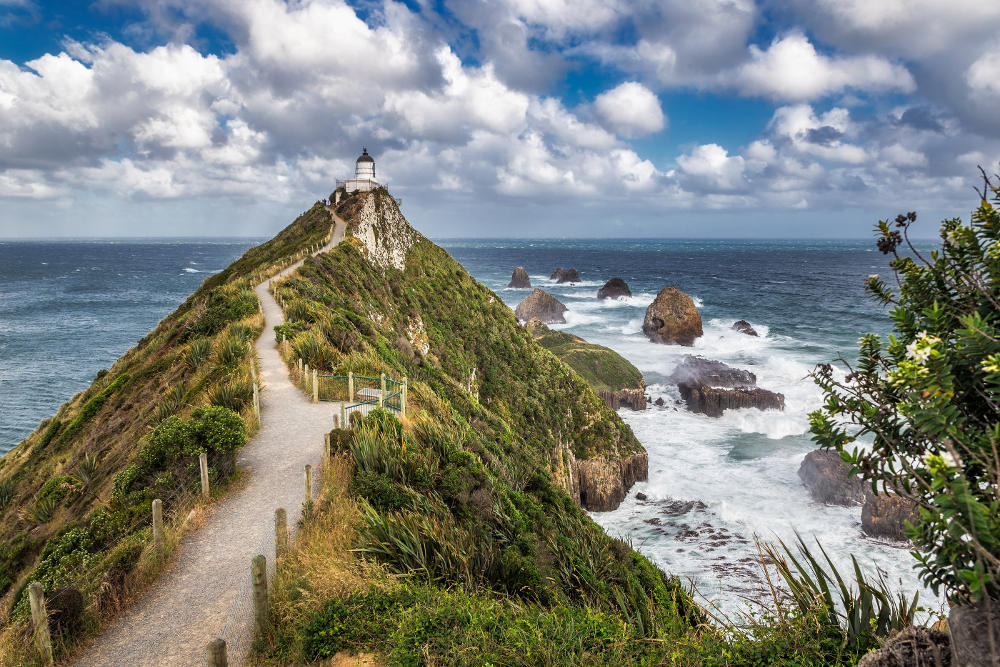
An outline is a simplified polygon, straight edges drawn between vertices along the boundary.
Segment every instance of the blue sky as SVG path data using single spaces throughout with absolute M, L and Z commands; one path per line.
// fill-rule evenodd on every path
M 429 236 L 570 237 L 627 236 L 865 238 L 877 218 L 915 209 L 922 215 L 918 233 L 932 236 L 939 218 L 968 215 L 979 165 L 997 171 L 1000 154 L 1000 4 L 963 0 L 452 0 L 346 3 L 333 0 L 112 0 L 48 3 L 37 0 L 0 0 L 0 237 L 271 235 L 353 171 L 353 161 L 364 144 L 411 221 Z

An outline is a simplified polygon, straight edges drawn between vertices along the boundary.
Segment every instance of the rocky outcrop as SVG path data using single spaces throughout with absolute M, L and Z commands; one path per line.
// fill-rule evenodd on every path
M 638 481 L 645 481 L 648 477 L 648 453 L 639 452 L 617 457 L 601 455 L 584 460 L 578 460 L 569 446 L 564 444 L 552 453 L 554 465 L 553 475 L 556 481 L 564 487 L 577 504 L 591 511 L 610 511 L 616 509 L 625 498 L 630 488 Z
M 751 388 L 741 387 L 730 389 L 719 388 L 683 383 L 677 385 L 689 411 L 704 414 L 711 417 L 720 417 L 726 409 L 756 408 L 762 410 L 784 410 L 784 398 L 782 394 L 759 388 Z
M 508 285 L 509 288 L 531 288 L 531 284 L 530 279 L 524 267 L 522 266 L 517 266 L 513 272 L 512 277 Z
M 949 614 L 948 623 L 953 653 L 953 664 L 965 667 L 986 667 L 1000 665 L 1000 600 L 984 599 L 977 604 L 959 605 L 952 608 Z
M 749 322 L 741 319 L 737 321 L 732 325 L 732 329 L 744 334 L 758 338 L 758 334 Z
M 880 649 L 866 654 L 857 662 L 858 667 L 949 667 L 953 664 L 968 665 L 973 663 L 963 662 L 953 663 L 949 635 L 937 629 L 920 626 L 910 626 L 891 636 Z
M 784 395 L 756 387 L 756 376 L 749 371 L 730 367 L 724 363 L 688 355 L 670 376 L 670 380 L 676 383 L 682 398 L 690 411 L 718 418 L 727 409 L 754 408 L 765 410 L 784 410 Z
M 637 411 L 645 410 L 647 406 L 647 399 L 644 389 L 622 389 L 614 391 L 601 389 L 597 391 L 598 396 L 611 408 L 616 410 L 623 408 L 628 408 Z
M 394 267 L 400 270 L 404 270 L 408 249 L 423 238 L 403 217 L 394 199 L 383 191 L 377 190 L 367 194 L 358 216 L 357 222 L 351 233 L 362 242 L 366 250 L 366 256 L 373 265 L 383 268 Z
M 839 505 L 855 505 L 865 502 L 867 484 L 860 478 L 849 474 L 850 467 L 842 460 L 837 452 L 829 450 L 814 450 L 806 455 L 798 471 L 798 475 L 814 499 L 823 503 Z
M 643 332 L 652 342 L 691 346 L 695 339 L 703 335 L 702 321 L 691 297 L 673 287 L 668 287 L 661 290 L 653 302 L 647 309 L 643 325 Z
M 874 537 L 880 537 L 899 540 L 907 539 L 903 532 L 906 521 L 914 522 L 918 517 L 917 507 L 913 502 L 900 496 L 888 493 L 874 494 L 866 489 L 866 499 L 862 508 L 862 528 L 865 533 Z
M 561 267 L 557 267 L 550 276 L 550 279 L 555 281 L 560 282 L 565 273 Z
M 632 293 L 627 283 L 621 277 L 614 277 L 606 282 L 604 286 L 597 291 L 597 298 L 602 300 L 607 299 L 618 299 L 624 297 L 631 297 Z
M 545 323 L 562 323 L 566 322 L 564 314 L 569 308 L 541 289 L 535 288 L 531 294 L 518 304 L 515 310 L 515 314 L 519 320 L 526 321 L 536 318 Z
M 557 283 L 577 283 L 582 280 L 576 268 L 570 268 L 556 277 Z M 557 272 L 562 270 L 557 269 Z

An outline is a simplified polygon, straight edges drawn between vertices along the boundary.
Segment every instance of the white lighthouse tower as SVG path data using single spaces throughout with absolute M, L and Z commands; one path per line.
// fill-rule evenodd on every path
M 356 159 L 356 166 L 355 175 L 353 179 L 342 181 L 337 180 L 337 188 L 344 187 L 345 191 L 349 193 L 359 191 L 366 192 L 379 187 L 379 183 L 375 179 L 375 164 L 374 160 L 368 153 L 365 146 L 361 155 Z

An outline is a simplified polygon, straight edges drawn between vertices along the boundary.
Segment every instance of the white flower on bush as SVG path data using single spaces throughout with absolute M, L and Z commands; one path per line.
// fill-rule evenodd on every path
M 929 336 L 926 331 L 922 331 L 910 344 L 906 346 L 906 352 L 908 357 L 921 364 L 925 363 L 930 357 L 934 349 L 934 345 L 941 342 L 939 338 L 933 336 Z

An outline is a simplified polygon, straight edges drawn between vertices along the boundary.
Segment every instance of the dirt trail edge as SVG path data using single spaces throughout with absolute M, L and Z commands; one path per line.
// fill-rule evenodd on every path
M 291 382 L 276 347 L 273 327 L 284 322 L 283 313 L 263 283 L 255 287 L 265 315 L 265 329 L 255 344 L 263 390 L 261 397 L 261 429 L 239 454 L 239 463 L 246 476 L 246 483 L 213 505 L 203 526 L 181 541 L 175 563 L 135 605 L 121 615 L 96 641 L 79 655 L 74 664 L 83 667 L 130 665 L 189 666 L 204 664 L 207 644 L 224 633 L 230 645 L 229 665 L 243 664 L 253 619 L 242 610 L 250 576 L 251 557 L 263 552 L 271 566 L 274 556 L 274 509 L 285 507 L 290 528 L 299 520 L 304 494 L 304 466 L 318 464 L 321 460 L 324 434 L 332 428 L 333 415 L 340 407 L 338 403 L 313 403 Z M 334 215 L 335 229 L 330 242 L 316 254 L 331 250 L 344 238 L 345 222 Z M 301 265 L 301 261 L 279 274 L 286 275 Z

